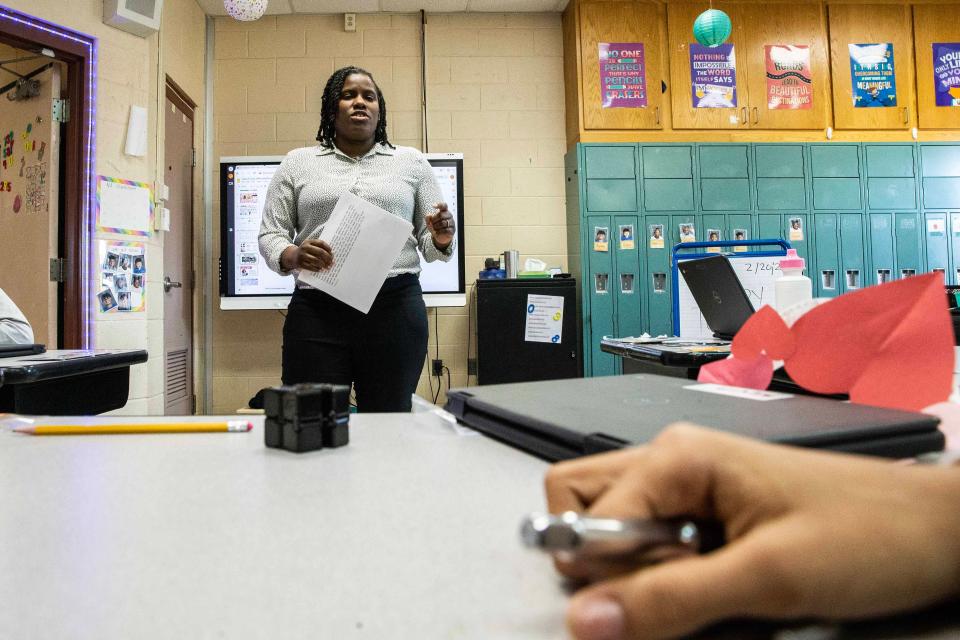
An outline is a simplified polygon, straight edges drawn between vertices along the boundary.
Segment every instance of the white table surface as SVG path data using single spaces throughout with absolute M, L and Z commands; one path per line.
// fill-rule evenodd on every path
M 431 414 L 393 415 L 352 415 L 348 447 L 298 454 L 264 448 L 262 418 L 254 417 L 255 429 L 249 434 L 173 434 L 37 437 L 0 431 L 0 639 L 211 638 L 563 638 L 563 615 L 567 599 L 547 558 L 521 548 L 517 528 L 524 513 L 544 508 L 542 484 L 546 463 L 478 435 L 460 435 Z

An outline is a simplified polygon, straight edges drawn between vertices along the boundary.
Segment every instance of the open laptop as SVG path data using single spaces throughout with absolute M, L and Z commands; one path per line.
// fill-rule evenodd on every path
M 903 459 L 944 448 L 944 437 L 937 427 L 939 421 L 935 416 L 848 403 L 817 397 L 701 384 L 685 379 L 645 374 L 528 382 L 454 389 L 448 393 L 446 408 L 462 423 L 496 439 L 552 462 L 648 442 L 672 422 L 686 421 L 770 442 Z
M 731 340 L 755 310 L 732 266 L 725 256 L 720 255 L 704 258 L 680 261 L 677 266 L 698 306 L 709 328 L 714 332 L 714 336 L 723 340 Z

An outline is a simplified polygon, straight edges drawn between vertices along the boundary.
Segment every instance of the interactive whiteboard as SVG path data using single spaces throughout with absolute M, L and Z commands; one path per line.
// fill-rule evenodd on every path
M 268 268 L 259 253 L 258 236 L 267 189 L 284 156 L 250 157 L 221 157 L 220 162 L 221 243 L 220 278 L 220 309 L 286 309 L 295 286 L 294 276 L 281 276 Z M 466 302 L 464 268 L 463 155 L 458 153 L 433 153 L 425 154 L 433 169 L 448 209 L 457 221 L 454 256 L 447 262 L 437 261 L 427 264 L 422 255 L 420 280 L 426 306 L 463 306 Z

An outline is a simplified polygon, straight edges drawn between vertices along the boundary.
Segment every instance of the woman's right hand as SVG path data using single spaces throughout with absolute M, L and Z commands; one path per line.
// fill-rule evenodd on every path
M 286 248 L 281 256 L 281 265 L 285 271 L 299 269 L 317 272 L 326 270 L 333 265 L 333 257 L 332 248 L 325 241 L 317 239 L 304 240 L 299 246 L 293 245 Z

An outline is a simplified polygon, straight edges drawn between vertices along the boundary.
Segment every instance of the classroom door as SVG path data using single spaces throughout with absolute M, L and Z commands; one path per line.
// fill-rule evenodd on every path
M 57 281 L 51 281 L 51 260 L 59 256 L 58 228 L 58 196 L 60 125 L 51 118 L 53 100 L 60 97 L 60 69 L 55 63 L 47 69 L 29 78 L 39 82 L 39 95 L 25 99 L 9 100 L 10 91 L 0 94 L 0 157 L 0 272 L 0 286 L 22 310 L 33 328 L 35 341 L 54 349 L 58 344 L 58 313 L 60 302 Z
M 169 190 L 169 198 L 166 202 L 171 225 L 164 237 L 164 266 L 162 282 L 164 310 L 165 415 L 188 415 L 194 413 L 193 368 L 193 253 L 192 246 L 193 224 L 193 108 L 169 89 L 165 105 L 164 181 Z

